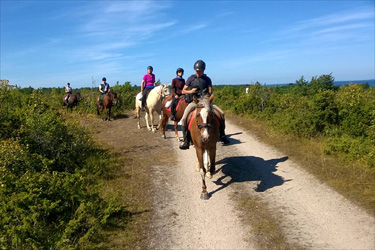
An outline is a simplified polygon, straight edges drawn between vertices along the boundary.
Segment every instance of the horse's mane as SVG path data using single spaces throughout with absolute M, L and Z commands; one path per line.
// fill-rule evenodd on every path
M 207 110 L 211 110 L 212 108 L 212 106 L 209 100 L 210 96 L 208 95 L 205 95 L 201 96 L 198 100 L 198 104 L 196 105 L 206 108 Z

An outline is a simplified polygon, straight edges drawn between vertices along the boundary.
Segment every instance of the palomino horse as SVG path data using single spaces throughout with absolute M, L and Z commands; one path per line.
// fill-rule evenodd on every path
M 161 132 L 163 136 L 164 140 L 166 137 L 165 133 L 168 120 L 171 115 L 170 107 L 168 110 L 165 106 L 166 106 L 167 101 L 172 101 L 172 96 L 167 96 L 163 102 L 162 107 L 162 118 L 160 121 L 159 127 L 161 128 Z M 180 141 L 177 128 L 178 128 L 178 123 L 182 117 L 184 113 L 184 111 L 188 105 L 186 102 L 184 97 L 180 97 L 182 98 L 179 101 L 179 103 L 176 108 L 176 114 L 174 124 L 175 137 L 176 137 L 178 141 Z
M 216 144 L 218 139 L 219 133 L 219 121 L 215 114 L 213 109 L 211 103 L 213 99 L 213 94 L 209 98 L 205 96 L 201 98 L 195 111 L 192 112 L 191 117 L 189 124 L 191 124 L 190 128 L 191 137 L 196 149 L 196 154 L 198 161 L 197 170 L 201 173 L 202 181 L 202 188 L 201 199 L 207 199 L 209 198 L 205 181 L 205 176 L 211 179 L 215 171 Z M 194 101 L 198 102 L 196 98 Z
M 112 106 L 117 104 L 118 99 L 117 98 L 117 94 L 114 92 L 109 92 L 104 96 L 101 107 L 100 108 L 99 101 L 98 101 L 100 96 L 97 97 L 97 115 L 100 115 L 100 112 L 104 110 L 106 110 L 106 116 L 105 120 L 111 121 L 111 110 Z
M 63 107 L 66 106 L 67 106 L 67 111 L 70 107 L 71 109 L 71 113 L 73 108 L 73 107 L 79 105 L 77 104 L 81 101 L 81 97 L 80 93 L 74 93 L 70 94 L 68 101 L 66 101 L 66 97 L 69 95 L 64 95 L 63 100 Z
M 151 131 L 156 132 L 156 130 L 154 126 L 153 113 L 156 112 L 159 114 L 159 121 L 161 118 L 162 102 L 165 97 L 170 94 L 170 86 L 162 84 L 152 89 L 148 95 L 146 102 L 146 106 L 145 108 L 146 110 L 145 119 L 148 130 L 153 130 Z M 138 124 L 137 124 L 139 129 L 141 128 L 140 123 L 140 115 L 142 104 L 140 100 L 136 97 L 135 104 L 136 112 L 136 116 L 138 119 Z M 151 127 L 149 124 L 148 116 L 150 119 Z

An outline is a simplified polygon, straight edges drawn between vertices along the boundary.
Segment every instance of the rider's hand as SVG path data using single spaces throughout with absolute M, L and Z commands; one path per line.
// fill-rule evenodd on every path
M 175 95 L 175 99 L 178 99 L 178 95 Z
M 193 91 L 190 93 L 195 93 L 197 90 L 197 88 L 194 88 L 190 91 Z

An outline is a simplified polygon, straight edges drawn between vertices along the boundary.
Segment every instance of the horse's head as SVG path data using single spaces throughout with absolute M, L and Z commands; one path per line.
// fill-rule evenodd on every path
M 203 142 L 207 142 L 210 138 L 210 134 L 215 125 L 215 119 L 214 114 L 211 103 L 214 97 L 212 94 L 210 97 L 204 95 L 201 99 L 200 97 L 198 104 L 198 108 L 196 112 L 196 122 L 201 135 L 201 138 Z M 194 101 L 198 101 L 196 98 Z
M 169 85 L 164 84 L 160 85 L 161 87 L 161 94 L 163 98 L 169 95 L 170 95 L 171 91 L 171 86 Z
M 77 101 L 81 101 L 82 100 L 81 95 L 80 93 L 76 93 L 77 99 Z
M 109 92 L 112 93 L 112 103 L 115 105 L 117 105 L 118 100 L 117 93 L 113 92 Z

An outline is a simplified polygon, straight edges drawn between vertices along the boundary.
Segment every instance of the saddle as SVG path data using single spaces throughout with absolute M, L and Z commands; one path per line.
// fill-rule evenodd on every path
M 178 110 L 179 107 L 183 98 L 179 98 L 178 102 L 176 106 L 175 110 Z M 171 111 L 172 104 L 171 106 L 170 104 L 168 108 L 166 108 L 166 110 Z M 171 100 L 170 100 L 171 102 L 173 101 Z

